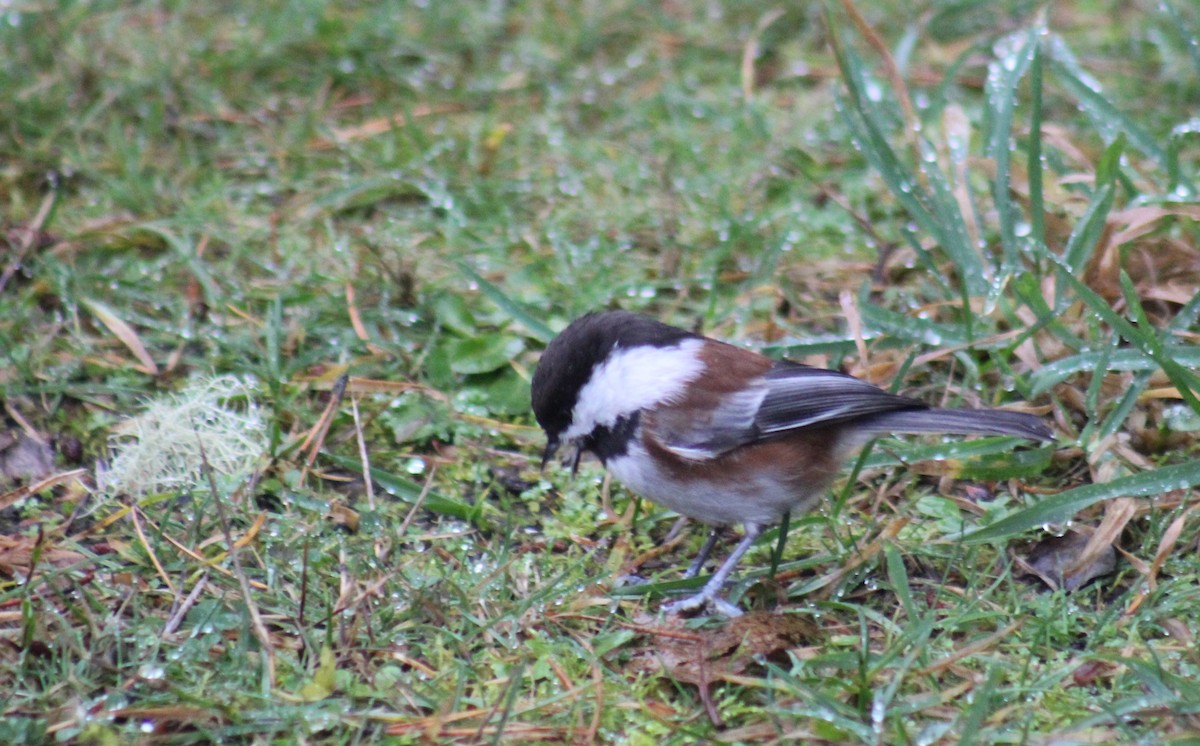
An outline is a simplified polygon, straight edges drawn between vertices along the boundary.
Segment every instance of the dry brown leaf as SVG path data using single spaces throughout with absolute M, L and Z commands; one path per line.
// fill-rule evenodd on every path
M 1051 589 L 1075 590 L 1094 578 L 1111 572 L 1116 566 L 1115 550 L 1111 544 L 1103 544 L 1093 550 L 1093 555 L 1086 565 L 1081 563 L 1091 538 L 1091 533 L 1081 530 L 1070 529 L 1062 536 L 1047 537 L 1032 546 L 1025 557 L 1015 555 L 1014 560 L 1019 568 L 1028 574 L 1037 576 Z
M 330 509 L 330 513 L 328 517 L 332 522 L 336 526 L 344 527 L 352 533 L 357 532 L 360 524 L 360 517 L 358 512 L 340 503 L 334 503 Z
M 135 370 L 151 375 L 159 375 L 159 369 L 135 330 L 105 305 L 97 301 L 85 298 L 82 302 L 85 307 L 129 349 L 138 360 L 141 365 L 133 366 Z
M 1200 205 L 1176 204 L 1167 207 L 1159 206 L 1142 206 L 1130 208 L 1110 214 L 1108 221 L 1115 225 L 1125 226 L 1111 237 L 1111 242 L 1118 247 L 1157 229 L 1159 222 L 1166 218 L 1181 217 L 1200 221 Z
M 1115 553 L 1113 548 L 1117 543 L 1125 527 L 1137 512 L 1137 501 L 1131 498 L 1116 498 L 1106 504 L 1104 517 L 1100 525 L 1093 533 L 1080 554 L 1063 572 L 1064 587 L 1068 590 L 1074 590 L 1095 577 L 1111 571 L 1115 565 Z
M 0 486 L 7 486 L 15 482 L 39 480 L 52 472 L 54 468 L 54 453 L 44 438 L 35 437 L 20 430 L 0 431 Z M 5 507 L 12 502 L 4 502 L 11 494 L 0 496 L 0 508 Z
M 663 673 L 678 681 L 700 686 L 712 682 L 725 680 L 757 668 L 762 660 L 779 660 L 790 650 L 801 646 L 817 637 L 818 629 L 811 621 L 795 615 L 766 612 L 753 612 L 729 621 L 719 628 L 684 631 L 683 620 L 675 620 L 678 629 L 667 628 L 667 634 L 650 634 L 644 644 L 635 650 L 629 664 L 630 670 L 640 673 Z
M 32 558 L 38 543 L 38 536 L 17 535 L 13 536 L 0 535 L 0 573 L 12 577 L 18 570 L 24 575 L 28 575 Z M 86 559 L 85 555 L 74 551 L 55 547 L 49 539 L 43 538 L 43 545 L 40 550 L 38 563 L 47 563 L 56 567 L 61 567 L 77 563 Z
M 1187 519 L 1199 505 L 1193 504 L 1171 522 L 1162 537 L 1147 575 L 1147 580 L 1151 591 L 1155 589 L 1158 574 L 1167 557 L 1173 552 Z

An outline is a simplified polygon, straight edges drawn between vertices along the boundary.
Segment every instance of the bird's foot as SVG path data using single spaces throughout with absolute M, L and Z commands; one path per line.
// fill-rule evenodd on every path
M 707 607 L 717 614 L 733 619 L 740 616 L 744 613 L 736 606 L 718 595 L 715 590 L 705 589 L 698 593 L 663 605 L 662 609 L 666 614 L 677 615 L 683 615 Z

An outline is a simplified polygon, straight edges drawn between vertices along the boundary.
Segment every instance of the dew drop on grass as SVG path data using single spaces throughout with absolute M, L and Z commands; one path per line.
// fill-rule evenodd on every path
M 163 667 L 156 662 L 143 664 L 139 669 L 138 674 L 140 678 L 147 680 L 158 680 L 163 678 L 165 671 Z
M 409 474 L 416 475 L 424 473 L 426 467 L 424 459 L 417 457 L 412 457 L 405 463 L 405 471 Z
M 876 691 L 872 701 L 871 714 L 872 728 L 875 733 L 882 735 L 886 710 L 886 704 L 882 695 L 882 692 Z

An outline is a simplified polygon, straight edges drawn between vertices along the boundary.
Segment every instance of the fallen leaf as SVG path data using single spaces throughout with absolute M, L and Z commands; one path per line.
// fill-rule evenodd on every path
M 1050 536 L 1036 543 L 1024 558 L 1019 556 L 1015 558 L 1018 565 L 1029 574 L 1036 575 L 1052 589 L 1075 590 L 1094 578 L 1112 572 L 1116 564 L 1115 549 L 1110 545 L 1101 548 L 1087 565 L 1079 565 L 1091 538 L 1089 534 L 1072 529 L 1061 536 Z
M 89 299 L 83 299 L 82 304 L 131 351 L 141 364 L 134 367 L 139 371 L 152 375 L 158 375 L 159 369 L 135 330 L 112 310 L 100 302 Z
M 21 430 L 0 431 L 0 485 L 20 481 L 34 481 L 39 480 L 51 473 L 54 468 L 54 453 L 45 439 L 36 438 Z
M 661 673 L 679 681 L 699 686 L 737 676 L 761 666 L 765 660 L 785 660 L 787 651 L 801 647 L 818 635 L 819 630 L 812 622 L 796 615 L 767 612 L 752 612 L 713 629 L 685 630 L 684 620 L 674 620 L 674 626 L 665 626 L 660 634 L 650 632 L 643 645 L 636 647 L 629 665 L 634 671 L 644 673 Z

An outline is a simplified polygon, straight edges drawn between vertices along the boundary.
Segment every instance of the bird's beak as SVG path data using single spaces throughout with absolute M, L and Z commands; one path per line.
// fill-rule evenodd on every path
M 550 460 L 556 453 L 559 450 L 560 444 L 558 439 L 554 437 L 549 437 L 541 462 L 541 468 L 543 471 Z

